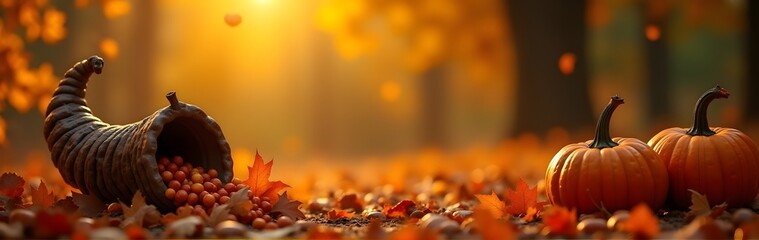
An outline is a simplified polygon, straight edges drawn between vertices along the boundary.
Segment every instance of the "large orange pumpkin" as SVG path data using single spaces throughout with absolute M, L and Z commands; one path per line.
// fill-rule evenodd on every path
M 659 154 L 661 159 L 668 168 L 670 183 L 669 201 L 676 208 L 687 208 L 691 203 L 690 194 L 687 189 L 692 189 L 707 196 L 711 206 L 725 202 L 731 207 L 747 206 L 753 201 L 759 189 L 759 151 L 753 141 L 745 134 L 735 129 L 715 127 L 709 128 L 707 118 L 707 108 L 714 99 L 726 98 L 730 95 L 726 89 L 716 86 L 702 95 L 696 104 L 694 122 L 691 128 L 671 128 L 663 130 L 653 137 L 648 143 Z
M 597 125 L 595 138 L 590 141 L 571 144 L 564 147 L 554 156 L 548 167 L 546 174 L 546 189 L 548 197 L 552 204 L 575 208 L 580 213 L 590 213 L 599 211 L 602 206 L 609 211 L 629 209 L 640 203 L 646 203 L 653 209 L 658 209 L 662 207 L 665 201 L 668 187 L 668 178 L 665 166 L 654 151 L 642 141 L 634 138 L 611 138 L 609 134 L 609 124 L 613 111 L 625 101 L 621 98 L 615 95 L 602 113 Z

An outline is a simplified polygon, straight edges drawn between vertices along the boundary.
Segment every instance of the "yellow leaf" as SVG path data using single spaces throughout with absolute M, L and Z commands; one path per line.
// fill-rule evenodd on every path
M 480 205 L 477 206 L 477 208 L 480 208 L 489 212 L 496 218 L 501 218 L 509 215 L 507 214 L 505 203 L 499 199 L 497 195 L 493 192 L 489 195 L 479 194 L 475 194 L 475 197 L 480 201 Z

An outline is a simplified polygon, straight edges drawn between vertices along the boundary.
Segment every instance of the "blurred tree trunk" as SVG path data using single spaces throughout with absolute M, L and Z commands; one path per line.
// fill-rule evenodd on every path
M 421 104 L 421 134 L 423 147 L 446 147 L 446 134 L 447 130 L 445 124 L 445 105 L 446 79 L 445 66 L 437 65 L 432 67 L 422 74 L 421 79 L 421 86 L 419 87 Z
M 747 62 L 746 66 L 748 70 L 746 79 L 745 102 L 744 104 L 746 120 L 756 123 L 759 119 L 759 2 L 755 1 L 747 1 L 748 7 L 747 11 L 748 15 L 747 34 Z
M 644 29 L 643 29 L 646 53 L 647 78 L 645 82 L 647 90 L 648 111 L 647 118 L 648 125 L 665 123 L 670 119 L 670 115 L 673 111 L 671 102 L 669 97 L 671 90 L 671 85 L 668 74 L 669 50 L 666 42 L 666 38 L 668 14 L 663 5 L 665 1 L 652 0 L 642 1 L 643 14 L 645 21 Z
M 516 113 L 513 129 L 504 136 L 509 137 L 527 133 L 543 134 L 553 127 L 561 127 L 573 131 L 594 125 L 588 90 L 588 75 L 585 46 L 586 32 L 585 15 L 586 5 L 585 1 L 512 0 L 508 0 L 506 5 L 512 28 L 512 34 L 515 45 L 517 70 Z M 572 53 L 577 57 L 571 74 L 563 75 L 558 68 L 559 57 L 566 52 Z

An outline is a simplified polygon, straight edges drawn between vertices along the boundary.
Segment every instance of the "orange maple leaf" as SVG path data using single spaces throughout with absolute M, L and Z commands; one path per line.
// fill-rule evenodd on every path
M 273 160 L 265 164 L 264 165 L 263 159 L 257 150 L 253 165 L 248 167 L 249 171 L 249 178 L 242 183 L 250 186 L 250 190 L 254 196 L 263 197 L 268 197 L 274 204 L 278 197 L 278 192 L 290 186 L 280 181 L 269 181 L 273 164 Z
M 523 180 L 525 179 L 520 178 L 516 185 L 516 191 L 513 191 L 507 188 L 506 198 L 510 200 L 510 203 L 506 210 L 509 214 L 516 215 L 520 215 L 527 214 L 530 207 L 536 208 L 539 212 L 546 203 L 542 202 L 541 203 L 537 202 L 537 186 L 530 188 L 528 184 Z
M 396 204 L 397 205 L 391 207 L 387 204 L 383 209 L 383 213 L 389 218 L 397 218 L 406 217 L 408 216 L 409 208 L 414 208 L 416 205 L 416 203 L 410 200 L 403 200 Z
M 572 237 L 577 234 L 577 214 L 575 209 L 571 210 L 571 211 L 566 208 L 557 206 L 553 206 L 547 210 L 542 216 L 544 224 L 549 230 L 550 235 L 555 236 L 563 236 Z
M 493 216 L 497 218 L 501 218 L 509 215 L 506 209 L 505 203 L 500 200 L 494 192 L 489 195 L 479 194 L 475 194 L 475 197 L 480 201 L 480 205 L 476 207 L 488 211 Z
M 356 214 L 353 212 L 348 212 L 347 210 L 335 209 L 331 209 L 327 214 L 328 221 L 329 220 L 335 220 L 343 218 L 348 218 L 346 219 L 354 218 L 352 217 Z
M 659 222 L 658 218 L 654 215 L 652 211 L 647 204 L 640 203 L 630 211 L 629 219 L 623 223 L 623 231 L 627 232 L 633 235 L 634 238 L 639 239 L 650 239 L 657 236 L 660 233 Z

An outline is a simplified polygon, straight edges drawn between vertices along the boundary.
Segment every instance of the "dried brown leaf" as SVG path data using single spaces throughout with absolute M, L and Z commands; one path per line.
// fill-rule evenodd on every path
M 72 201 L 78 206 L 78 210 L 83 216 L 90 217 L 94 217 L 106 210 L 106 206 L 101 200 L 94 196 L 81 194 L 76 192 L 72 192 Z

